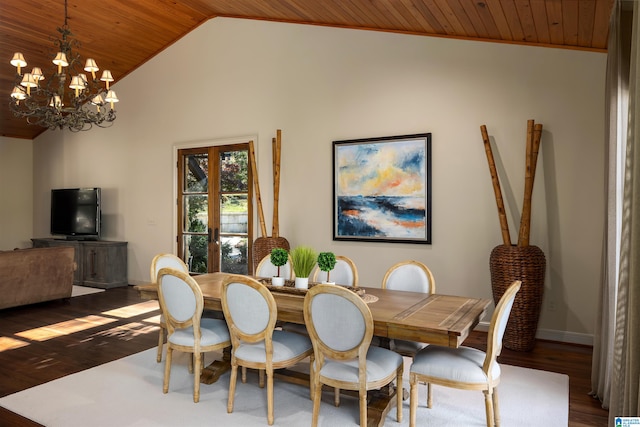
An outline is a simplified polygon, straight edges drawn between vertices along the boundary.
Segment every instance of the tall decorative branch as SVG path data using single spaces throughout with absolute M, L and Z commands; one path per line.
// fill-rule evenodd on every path
M 501 190 L 491 146 L 486 126 L 484 124 L 480 127 L 489 166 L 491 176 L 497 205 L 503 240 L 504 245 L 511 245 L 511 240 Z

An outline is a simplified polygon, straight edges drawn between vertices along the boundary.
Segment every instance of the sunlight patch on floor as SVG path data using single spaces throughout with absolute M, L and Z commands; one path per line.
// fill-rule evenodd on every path
M 101 314 L 111 316 L 122 318 L 128 318 L 132 317 L 159 309 L 159 305 L 157 300 L 149 300 L 149 301 L 122 307 L 115 309 L 103 312 Z
M 19 337 L 35 341 L 43 341 L 93 328 L 117 321 L 117 319 L 110 318 L 99 316 L 92 315 L 41 327 L 17 333 L 15 335 Z
M 19 348 L 24 347 L 29 345 L 29 343 L 27 342 L 8 337 L 0 337 L 0 352 Z
M 156 315 L 148 318 L 143 319 L 144 323 L 145 322 L 156 324 L 159 324 L 161 316 L 160 315 Z
M 140 303 L 125 306 L 103 312 L 102 315 L 90 315 L 66 321 L 43 326 L 15 333 L 15 336 L 26 340 L 37 341 L 41 342 L 103 326 L 126 319 L 159 310 L 158 300 L 151 300 Z M 159 328 L 160 315 L 155 315 L 138 322 L 133 322 L 108 329 L 101 329 L 80 342 L 90 341 L 98 337 L 116 337 L 122 339 L 129 340 L 141 335 L 158 332 Z M 30 343 L 16 338 L 0 337 L 0 352 L 28 346 Z
M 159 329 L 159 326 L 148 325 L 140 322 L 133 322 L 128 324 L 119 326 L 106 330 L 100 331 L 94 335 L 96 336 L 107 337 L 116 337 L 121 339 L 128 340 L 135 338 L 138 336 L 150 333 L 157 333 Z

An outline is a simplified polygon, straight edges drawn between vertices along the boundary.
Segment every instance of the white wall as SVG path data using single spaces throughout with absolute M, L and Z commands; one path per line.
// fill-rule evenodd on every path
M 402 259 L 417 259 L 429 265 L 435 275 L 439 292 L 491 298 L 488 255 L 501 240 L 496 204 L 479 127 L 484 123 L 493 139 L 514 243 L 523 199 L 526 123 L 529 118 L 544 126 L 533 200 L 531 243 L 544 249 L 548 265 L 545 300 L 540 329 L 567 332 L 579 337 L 593 332 L 600 261 L 603 216 L 604 78 L 606 54 L 457 40 L 236 19 L 217 18 L 200 27 L 116 84 L 119 117 L 112 128 L 84 133 L 46 132 L 34 141 L 34 235 L 48 236 L 48 189 L 59 186 L 102 186 L 105 239 L 129 241 L 129 277 L 131 284 L 147 281 L 149 263 L 155 253 L 173 250 L 175 238 L 173 216 L 174 146 L 257 134 L 256 150 L 267 229 L 271 230 L 271 139 L 280 128 L 283 136 L 280 205 L 280 232 L 293 245 L 304 244 L 352 257 L 358 265 L 362 284 L 378 286 L 387 267 Z M 433 245 L 332 242 L 332 140 L 411 134 L 431 131 L 433 138 Z
M 33 213 L 33 142 L 30 140 L 0 137 L 0 251 L 18 248 L 26 248 L 32 246 L 30 239 L 33 235 L 33 225 L 32 221 Z

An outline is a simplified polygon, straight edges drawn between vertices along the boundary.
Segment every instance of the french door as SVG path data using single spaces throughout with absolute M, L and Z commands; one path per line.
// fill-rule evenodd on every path
M 229 273 L 248 274 L 250 270 L 248 266 L 252 265 L 251 255 L 252 233 L 252 178 L 248 158 L 249 142 L 229 145 L 182 149 L 178 150 L 178 221 L 177 234 L 178 253 L 189 267 L 189 271 L 195 274 L 220 271 Z

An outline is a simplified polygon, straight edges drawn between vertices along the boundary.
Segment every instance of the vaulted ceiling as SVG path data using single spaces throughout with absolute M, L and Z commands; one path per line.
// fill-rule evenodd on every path
M 216 17 L 233 17 L 433 36 L 606 52 L 609 20 L 614 0 L 179 0 L 68 0 L 68 26 L 81 45 L 78 50 L 83 58 L 93 57 L 102 69 L 110 69 L 117 81 L 207 20 Z M 46 130 L 13 117 L 8 107 L 17 69 L 9 64 L 14 52 L 23 52 L 29 67 L 48 64 L 54 51 L 53 39 L 59 35 L 56 29 L 64 24 L 64 0 L 0 0 L 0 101 L 0 136 L 32 139 Z

